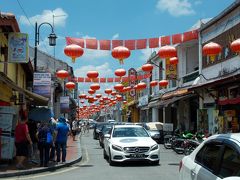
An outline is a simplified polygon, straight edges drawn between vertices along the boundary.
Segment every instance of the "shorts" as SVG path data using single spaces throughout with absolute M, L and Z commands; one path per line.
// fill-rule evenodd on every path
M 27 157 L 28 155 L 28 144 L 29 146 L 28 142 L 21 142 L 19 143 L 15 142 L 16 150 L 16 156 L 23 156 Z

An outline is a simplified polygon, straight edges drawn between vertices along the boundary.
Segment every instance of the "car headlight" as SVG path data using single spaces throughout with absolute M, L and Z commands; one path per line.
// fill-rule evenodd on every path
M 113 149 L 117 151 L 122 151 L 122 147 L 116 145 L 112 145 L 112 149 Z
M 156 150 L 159 148 L 158 144 L 156 144 L 151 147 L 151 151 Z

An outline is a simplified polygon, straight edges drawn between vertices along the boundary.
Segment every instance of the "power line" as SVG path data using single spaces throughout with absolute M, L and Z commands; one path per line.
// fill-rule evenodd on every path
M 20 0 L 17 0 L 19 6 L 27 19 L 30 25 L 31 25 L 34 30 L 35 30 L 35 28 L 33 24 L 31 22 L 26 12 L 23 7 L 19 1 Z M 45 44 L 43 44 L 44 47 L 47 53 L 50 54 Z M 42 41 L 44 40 L 42 39 L 40 35 L 41 42 Z

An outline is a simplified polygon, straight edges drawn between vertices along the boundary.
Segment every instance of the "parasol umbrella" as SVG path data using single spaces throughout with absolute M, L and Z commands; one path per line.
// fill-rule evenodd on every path
M 28 115 L 28 118 L 34 121 L 45 122 L 49 122 L 49 120 L 50 120 L 52 116 L 51 109 L 46 108 L 42 107 L 43 108 L 37 108 L 31 109 Z

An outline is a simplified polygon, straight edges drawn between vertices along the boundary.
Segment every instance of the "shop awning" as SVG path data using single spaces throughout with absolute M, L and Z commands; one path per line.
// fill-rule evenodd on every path
M 237 80 L 239 83 L 240 79 L 240 74 L 235 74 L 237 75 L 233 75 L 225 77 L 221 77 L 214 79 L 210 80 L 206 82 L 195 85 L 193 85 L 193 86 L 188 89 L 190 90 L 194 90 L 203 88 L 207 87 L 211 87 L 218 86 L 229 83 L 237 83 Z
M 26 98 L 31 99 L 29 100 L 34 101 L 35 105 L 44 106 L 48 105 L 48 101 L 49 99 L 47 98 L 32 92 L 22 88 L 17 85 L 9 78 L 2 72 L 0 72 L 0 81 L 4 82 L 8 86 L 16 91 L 20 92 L 21 93 L 25 94 Z
M 196 95 L 193 94 L 186 94 L 188 95 L 180 96 L 176 96 L 170 99 L 162 100 L 158 102 L 157 106 L 159 106 L 162 107 L 160 106 L 167 107 L 169 105 L 170 105 L 180 100 L 182 100 L 187 99 Z
M 157 100 L 149 102 L 148 107 L 149 108 L 155 107 L 159 104 L 157 103 L 161 100 Z

